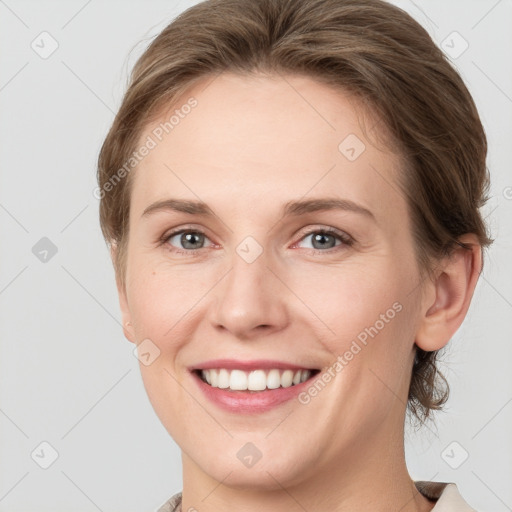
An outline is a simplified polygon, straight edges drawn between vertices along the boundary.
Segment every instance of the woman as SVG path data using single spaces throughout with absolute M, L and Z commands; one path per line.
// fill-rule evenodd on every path
M 124 100 L 101 150 L 98 169 L 101 227 L 110 245 L 127 339 L 137 345 L 144 385 L 158 417 L 182 450 L 183 491 L 161 506 L 160 511 L 270 510 L 274 511 L 327 510 L 430 511 L 471 510 L 454 483 L 414 482 L 408 474 L 404 453 L 404 422 L 407 409 L 423 422 L 446 401 L 449 392 L 436 368 L 436 353 L 447 344 L 466 316 L 482 265 L 482 249 L 491 243 L 479 212 L 488 184 L 485 135 L 476 107 L 464 83 L 423 28 L 401 9 L 379 0 L 216 0 L 195 4 L 164 29 L 137 62 Z

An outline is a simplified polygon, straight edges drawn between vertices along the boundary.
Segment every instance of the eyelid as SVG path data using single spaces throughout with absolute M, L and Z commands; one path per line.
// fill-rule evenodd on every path
M 306 236 L 319 232 L 324 232 L 324 233 L 336 235 L 342 238 L 347 239 L 354 241 L 353 237 L 344 231 L 331 226 L 323 225 L 319 224 L 319 225 L 308 226 L 299 232 L 300 240 Z
M 206 231 L 204 227 L 198 225 L 190 224 L 186 224 L 178 227 L 169 229 L 164 232 L 158 239 L 159 240 L 167 239 L 171 236 L 175 235 L 184 231 L 188 231 L 201 233 L 206 235 Z

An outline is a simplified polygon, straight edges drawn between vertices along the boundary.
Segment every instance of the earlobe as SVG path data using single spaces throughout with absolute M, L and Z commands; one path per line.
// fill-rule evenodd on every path
M 123 326 L 123 331 L 125 338 L 129 341 L 133 343 L 135 343 L 135 338 L 132 324 L 128 320 Z
M 120 307 L 121 311 L 123 324 L 123 332 L 126 339 L 130 342 L 135 343 L 135 336 L 128 305 L 125 288 L 119 281 L 116 276 L 116 278 Z
M 426 351 L 433 351 L 441 349 L 448 343 L 462 323 L 468 311 L 482 267 L 482 251 L 476 235 L 470 234 L 462 236 L 458 241 L 470 246 L 470 248 L 458 247 L 441 262 L 436 279 L 426 285 L 431 289 L 425 295 L 425 299 L 422 308 L 423 314 L 415 341 L 417 346 Z
M 125 283 L 122 282 L 116 262 L 117 251 L 118 249 L 116 244 L 112 244 L 110 250 L 111 257 L 115 271 L 116 287 L 117 287 L 119 303 L 122 317 L 123 331 L 125 338 L 134 344 L 136 340 L 132 323 L 126 292 L 126 288 Z

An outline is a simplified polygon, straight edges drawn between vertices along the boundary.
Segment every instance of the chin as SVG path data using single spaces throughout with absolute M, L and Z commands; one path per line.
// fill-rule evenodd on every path
M 292 454 L 288 458 L 280 451 L 274 451 L 267 456 L 262 454 L 261 458 L 250 467 L 246 467 L 237 457 L 236 453 L 230 454 L 226 451 L 224 455 L 215 454 L 210 461 L 201 460 L 196 462 L 209 477 L 231 488 L 260 491 L 283 490 L 281 488 L 295 485 L 308 477 L 308 465 L 304 457 L 298 458 Z

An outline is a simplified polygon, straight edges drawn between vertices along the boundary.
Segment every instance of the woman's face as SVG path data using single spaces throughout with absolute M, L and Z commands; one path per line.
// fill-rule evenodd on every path
M 149 125 L 139 140 L 149 148 L 134 172 L 126 266 L 126 288 L 120 292 L 127 337 L 139 345 L 143 381 L 152 404 L 161 421 L 183 451 L 185 469 L 228 484 L 275 488 L 322 476 L 323 470 L 350 471 L 354 475 L 368 463 L 402 449 L 404 414 L 412 367 L 414 340 L 422 307 L 420 277 L 415 258 L 409 213 L 398 183 L 399 157 L 365 138 L 359 122 L 361 113 L 348 96 L 306 77 L 243 77 L 225 73 L 197 85 L 154 124 Z M 374 122 L 365 119 L 370 135 Z M 376 122 L 374 135 L 383 127 Z

